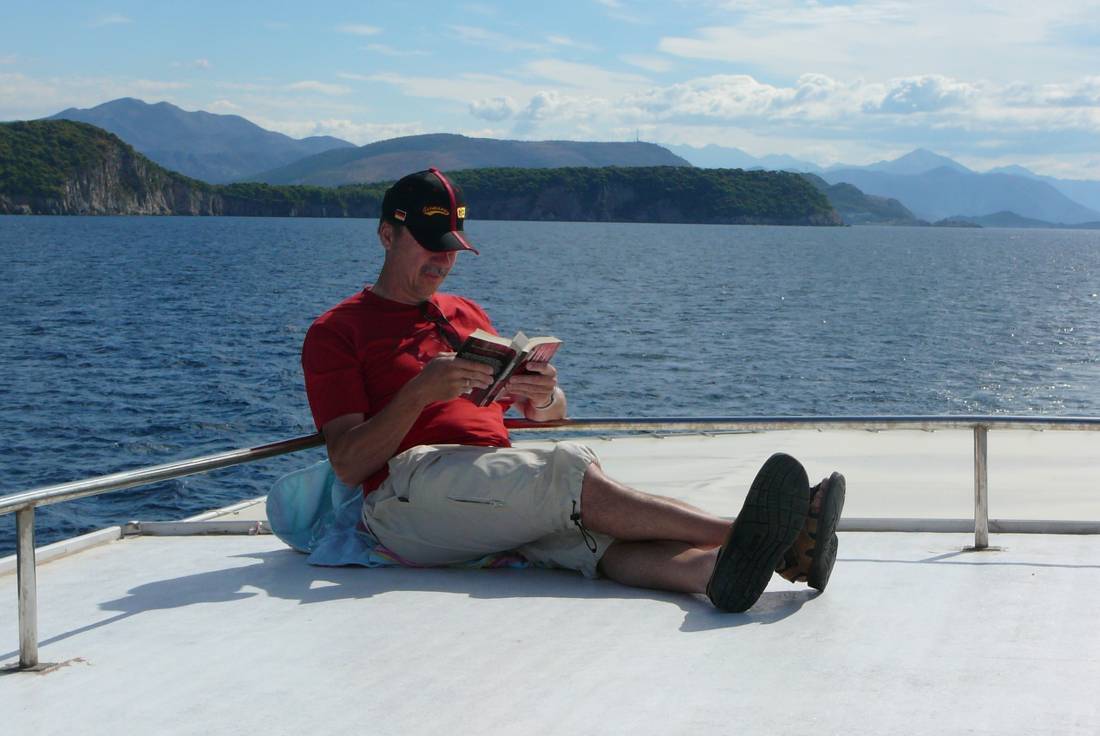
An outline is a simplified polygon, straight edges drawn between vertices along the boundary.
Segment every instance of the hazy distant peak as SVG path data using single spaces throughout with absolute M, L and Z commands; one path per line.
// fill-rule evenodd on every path
M 817 172 L 822 170 L 818 165 L 783 154 L 771 154 L 760 157 L 756 157 L 737 147 L 724 147 L 713 144 L 701 146 L 662 144 L 665 148 L 696 166 L 706 168 L 735 168 Z
M 242 178 L 258 171 L 281 166 L 326 150 L 355 147 L 350 142 L 327 136 L 317 136 L 299 140 L 274 131 L 268 131 L 240 116 L 197 111 L 186 111 L 171 103 L 163 101 L 152 104 L 126 96 L 86 109 L 69 108 L 47 119 L 65 119 L 88 123 L 114 133 L 137 150 L 163 166 L 201 180 L 217 183 Z
M 1004 174 L 1022 176 L 1029 178 L 1036 179 L 1045 178 L 1020 165 L 1012 164 L 991 169 L 986 173 L 995 174 Z
M 970 169 L 949 158 L 923 148 L 919 148 L 891 161 L 881 161 L 867 167 L 868 169 L 897 174 L 919 174 L 945 167 L 960 172 L 971 173 Z

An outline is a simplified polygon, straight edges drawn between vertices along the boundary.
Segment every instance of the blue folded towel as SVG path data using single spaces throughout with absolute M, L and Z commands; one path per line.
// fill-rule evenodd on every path
M 348 487 L 337 478 L 328 461 L 324 460 L 286 475 L 276 481 L 267 495 L 267 515 L 272 532 L 290 547 L 309 555 L 307 561 L 311 564 L 325 566 L 355 565 L 374 567 L 408 564 L 378 541 L 360 524 L 363 496 L 359 487 Z M 517 554 L 506 552 L 487 556 L 456 565 L 463 567 L 525 567 L 530 564 Z

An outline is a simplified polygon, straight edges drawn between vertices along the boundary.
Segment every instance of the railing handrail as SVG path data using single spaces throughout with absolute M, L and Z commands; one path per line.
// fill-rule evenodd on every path
M 968 429 L 976 428 L 1054 430 L 1100 430 L 1100 417 L 1057 417 L 990 415 L 899 415 L 895 416 L 683 417 L 624 418 L 606 417 L 567 419 L 549 422 L 536 422 L 520 419 L 506 419 L 506 426 L 512 431 L 553 432 L 563 430 L 594 431 L 687 431 L 827 429 L 890 430 L 916 429 L 923 430 Z M 320 446 L 325 442 L 319 432 L 261 445 L 52 485 L 0 496 L 0 516 L 24 509 L 63 502 L 233 466 Z
M 778 417 L 676 417 L 633 419 L 611 418 L 570 419 L 541 423 L 524 420 L 506 420 L 507 428 L 523 431 L 700 431 L 820 429 L 898 430 L 970 429 L 974 436 L 975 508 L 975 550 L 988 547 L 989 520 L 988 509 L 987 435 L 990 429 L 1100 430 L 1100 418 L 1090 417 L 1001 416 Z M 30 671 L 38 667 L 37 607 L 34 533 L 34 516 L 36 506 L 62 502 L 245 463 L 323 445 L 323 437 L 318 433 L 253 447 L 152 466 L 0 496 L 0 515 L 16 512 L 20 650 L 19 668 Z
M 324 440 L 320 433 L 316 433 L 249 448 L 242 448 L 216 454 L 128 470 L 80 480 L 61 483 L 12 494 L 0 496 L 0 516 L 28 508 L 52 504 L 111 492 L 128 488 L 182 477 L 221 468 L 228 467 L 311 448 L 323 444 Z

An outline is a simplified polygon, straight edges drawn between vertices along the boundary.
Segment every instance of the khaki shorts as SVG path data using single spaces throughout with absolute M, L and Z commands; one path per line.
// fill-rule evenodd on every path
M 580 514 L 581 484 L 588 465 L 599 460 L 593 451 L 582 445 L 562 441 L 550 449 L 490 448 L 458 445 L 415 446 L 389 460 L 389 477 L 364 500 L 362 521 L 384 546 L 409 562 L 421 565 L 442 565 L 477 559 L 488 554 L 516 551 L 535 564 L 578 570 L 588 577 L 598 577 L 597 564 L 613 538 L 580 529 L 573 517 Z

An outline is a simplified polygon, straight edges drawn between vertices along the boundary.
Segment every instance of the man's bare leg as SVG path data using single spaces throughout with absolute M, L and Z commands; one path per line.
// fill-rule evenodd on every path
M 608 548 L 601 560 L 599 567 L 602 573 L 611 579 L 628 586 L 691 593 L 704 593 L 715 564 L 718 552 L 717 548 L 702 549 L 683 542 L 652 541 L 630 542 L 617 541 Z
M 761 595 L 782 556 L 796 539 L 806 519 L 811 498 L 805 470 L 793 457 L 779 453 L 768 458 L 753 482 L 738 520 L 734 525 L 693 508 L 631 489 L 607 478 L 595 464 L 588 467 L 582 486 L 582 520 L 593 529 L 616 537 L 620 540 L 607 549 L 599 568 L 610 578 L 629 585 L 695 593 L 704 592 L 720 610 L 739 612 L 749 609 Z
M 641 492 L 617 482 L 606 476 L 597 464 L 589 464 L 582 483 L 581 504 L 581 520 L 587 528 L 626 541 L 656 540 L 682 542 L 692 546 L 709 547 L 722 545 L 730 529 L 730 522 L 702 511 L 682 502 Z

